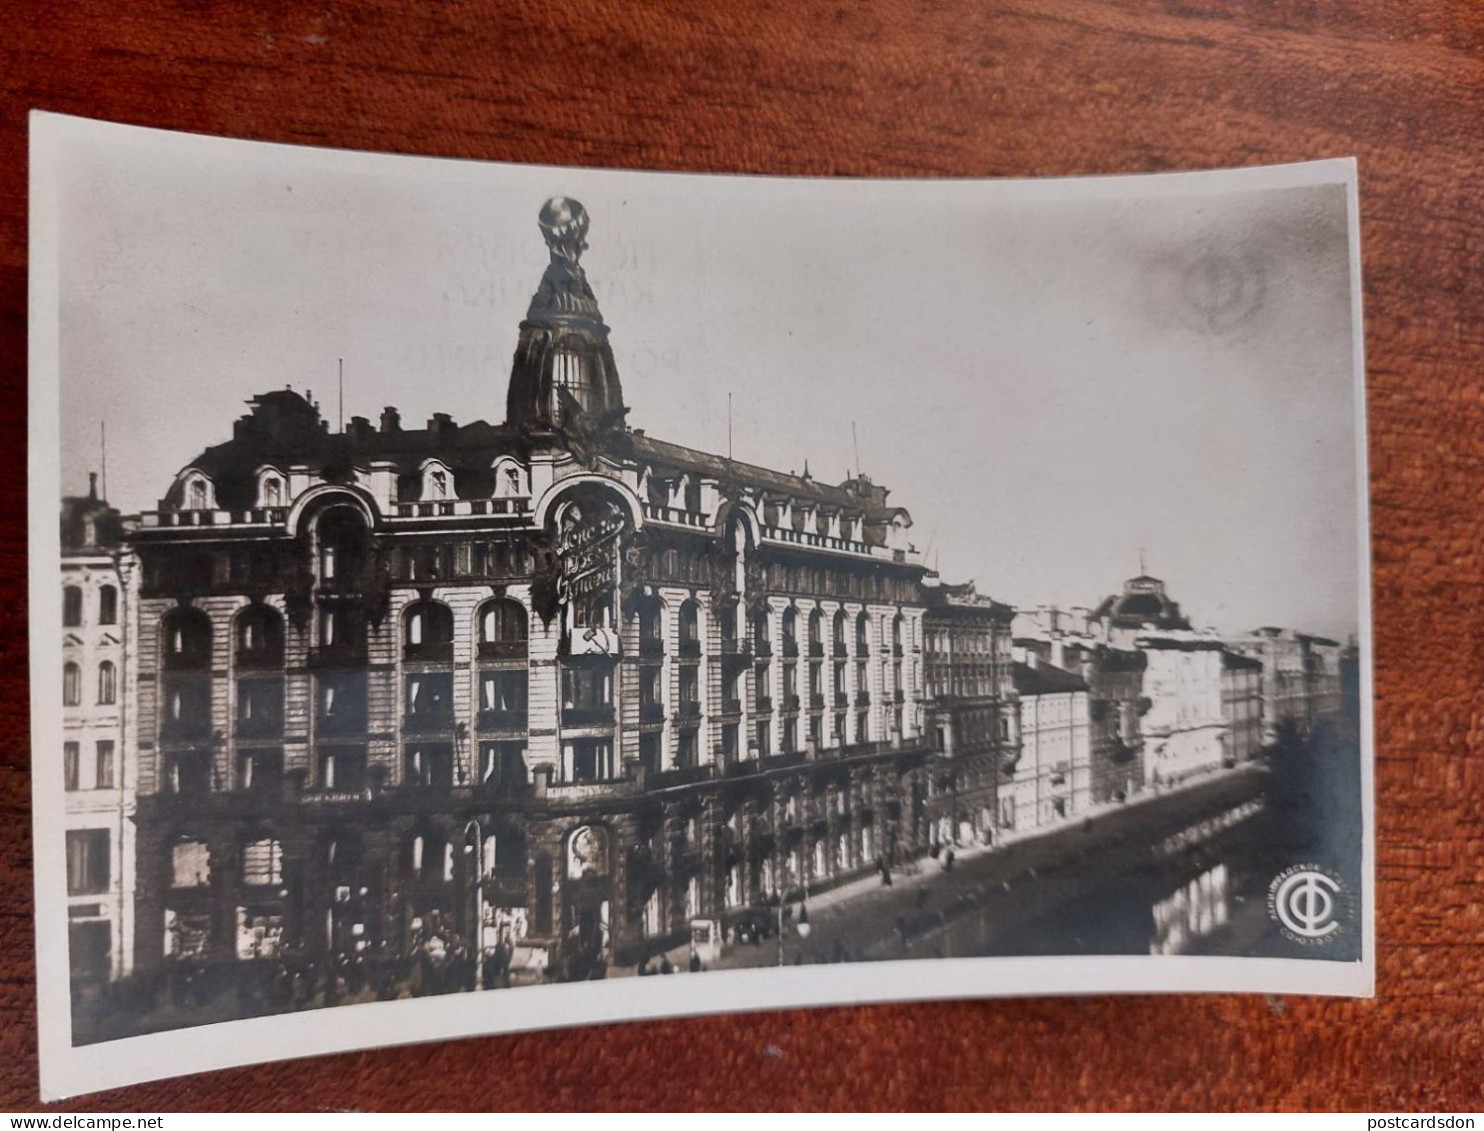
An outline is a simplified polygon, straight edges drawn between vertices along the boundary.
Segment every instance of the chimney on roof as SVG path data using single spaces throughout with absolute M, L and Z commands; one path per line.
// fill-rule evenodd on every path
M 434 442 L 441 442 L 447 439 L 457 430 L 457 426 L 448 413 L 435 413 L 428 421 L 427 429 Z
M 368 418 L 361 416 L 353 416 L 346 430 L 355 444 L 364 444 L 375 434 Z
M 1053 634 L 1050 651 L 1050 662 L 1052 666 L 1065 669 L 1065 644 L 1060 631 Z
M 1026 666 L 1032 669 L 1038 668 L 1040 660 L 1039 653 L 1032 649 L 1027 649 L 1025 655 L 1025 662 Z
M 98 481 L 98 474 L 95 472 L 89 472 L 89 479 L 90 484 L 89 491 L 89 499 L 95 502 L 98 498 L 98 493 L 97 489 Z
M 401 429 L 399 411 L 394 407 L 388 406 L 383 408 L 380 418 L 380 431 L 384 434 L 398 433 Z

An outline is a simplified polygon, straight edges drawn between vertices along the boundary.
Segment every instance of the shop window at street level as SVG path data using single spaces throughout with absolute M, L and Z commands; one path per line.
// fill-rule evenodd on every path
M 210 883 L 211 868 L 209 847 L 203 842 L 195 840 L 182 840 L 172 846 L 171 864 L 172 874 L 172 886 L 177 889 L 203 887 Z
M 283 881 L 282 845 L 278 840 L 269 838 L 251 842 L 244 846 L 242 854 L 242 881 L 245 885 L 258 886 L 281 885 Z

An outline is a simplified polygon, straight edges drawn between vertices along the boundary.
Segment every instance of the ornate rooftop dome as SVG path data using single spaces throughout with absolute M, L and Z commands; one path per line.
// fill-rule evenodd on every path
M 1090 616 L 1091 621 L 1105 621 L 1114 626 L 1132 628 L 1152 627 L 1162 630 L 1190 629 L 1189 621 L 1182 614 L 1178 603 L 1168 598 L 1163 580 L 1144 574 L 1125 581 L 1123 594 L 1106 598 Z
M 597 301 L 580 264 L 589 225 L 588 213 L 579 201 L 555 196 L 542 206 L 537 219 L 551 258 L 522 324 L 508 391 L 506 423 L 543 431 L 566 427 L 582 416 L 611 423 L 621 419 L 625 409 L 617 370 Z

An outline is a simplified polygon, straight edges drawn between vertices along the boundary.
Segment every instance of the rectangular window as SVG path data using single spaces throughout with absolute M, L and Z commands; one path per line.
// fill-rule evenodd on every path
M 695 703 L 699 700 L 699 686 L 697 669 L 693 667 L 684 667 L 680 669 L 679 678 L 680 700 L 682 704 Z
M 698 735 L 695 729 L 686 729 L 677 732 L 676 751 L 676 764 L 678 768 L 688 768 L 696 765 L 698 742 Z
M 610 668 L 566 667 L 562 671 L 563 708 L 582 710 L 612 706 L 612 674 Z
M 95 779 L 95 789 L 110 789 L 114 787 L 115 770 L 114 766 L 115 754 L 115 743 L 111 740 L 101 740 L 96 743 Z
M 564 745 L 564 758 L 567 780 L 573 782 L 591 782 L 611 780 L 615 777 L 612 742 L 606 739 L 588 739 L 569 742 Z
M 248 843 L 242 850 L 242 882 L 247 885 L 260 886 L 277 885 L 283 883 L 282 864 L 282 845 L 277 839 L 265 839 Z
M 321 790 L 345 793 L 359 793 L 365 789 L 366 767 L 366 752 L 364 746 L 328 747 L 320 752 L 319 765 Z
M 367 674 L 363 671 L 325 672 L 318 677 L 317 696 L 317 719 L 319 729 L 326 733 L 345 733 L 365 730 L 367 718 Z
M 447 672 L 424 672 L 406 675 L 406 692 L 405 709 L 407 715 L 428 718 L 451 718 L 453 712 L 452 697 L 452 674 Z
M 80 744 L 76 742 L 65 742 L 64 747 L 64 782 L 66 791 L 74 791 L 80 789 Z
M 110 838 L 108 829 L 67 830 L 66 838 L 68 895 L 89 895 L 106 893 L 110 883 Z
M 481 784 L 506 788 L 517 788 L 528 784 L 529 774 L 525 761 L 526 745 L 520 741 L 482 742 L 480 777 Z
M 252 790 L 268 792 L 281 788 L 283 778 L 283 755 L 279 749 L 245 751 L 239 754 L 237 769 L 237 789 L 242 790 Z
M 453 750 L 450 743 L 420 743 L 407 746 L 406 752 L 406 780 L 409 785 L 427 788 L 450 788 L 453 783 Z
M 483 673 L 481 677 L 481 693 L 480 710 L 485 711 L 526 713 L 528 701 L 528 673 L 524 670 L 511 671 L 493 671 Z
M 661 767 L 661 746 L 662 734 L 653 731 L 640 734 L 639 747 L 640 761 L 649 771 L 658 771 Z

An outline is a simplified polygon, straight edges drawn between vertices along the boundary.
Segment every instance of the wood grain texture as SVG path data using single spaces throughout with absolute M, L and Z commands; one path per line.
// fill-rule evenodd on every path
M 1196 169 L 1356 154 L 1360 163 L 1371 432 L 1378 696 L 1379 998 L 1373 1002 L 1217 997 L 1045 1000 L 858 1008 L 676 1021 L 452 1042 L 238 1070 L 148 1085 L 64 1105 L 68 1110 L 824 1107 L 1480 1109 L 1484 1076 L 1484 632 L 1484 231 L 1479 218 L 1484 76 L 1484 7 L 1461 0 L 1225 0 L 885 3 L 754 0 L 749 3 L 484 3 L 402 0 L 361 8 L 336 2 L 24 2 L 7 5 L 0 47 L 0 445 L 13 454 L 0 502 L 0 908 L 0 1110 L 36 1105 L 25 621 L 25 507 L 18 456 L 25 446 L 26 110 L 33 108 L 244 138 L 512 161 L 755 173 L 1012 176 Z

